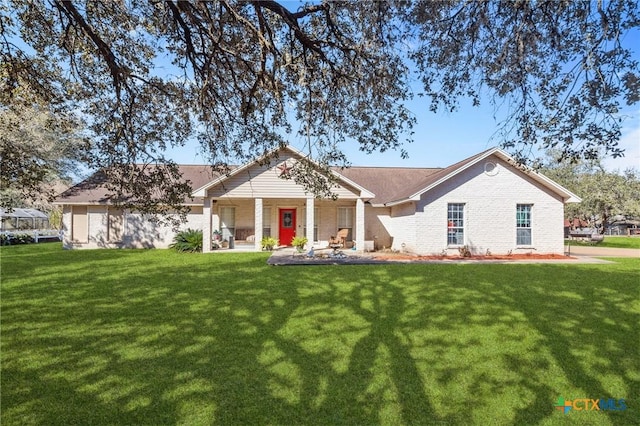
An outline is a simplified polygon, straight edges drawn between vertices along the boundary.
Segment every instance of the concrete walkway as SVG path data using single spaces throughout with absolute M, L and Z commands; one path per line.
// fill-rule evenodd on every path
M 631 257 L 640 258 L 640 249 L 614 248 L 610 248 L 594 246 L 569 246 L 565 245 L 565 254 L 572 256 L 608 257 Z

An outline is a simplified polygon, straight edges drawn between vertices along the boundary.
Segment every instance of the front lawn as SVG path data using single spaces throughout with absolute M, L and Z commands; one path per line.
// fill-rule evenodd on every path
M 636 424 L 640 410 L 639 281 L 640 259 L 622 259 L 611 265 L 421 264 L 270 267 L 265 264 L 268 254 L 180 254 L 167 250 L 132 251 L 126 250 L 63 251 L 58 243 L 1 248 L 1 425 L 54 424 L 214 424 L 351 425 L 396 424 Z M 626 411 L 559 411 L 553 407 L 559 399 L 626 399 Z
M 631 248 L 640 249 L 640 236 L 635 237 L 615 236 L 604 236 L 604 241 L 597 243 L 597 247 L 618 248 Z M 576 240 L 566 240 L 570 245 L 593 246 L 593 243 L 589 242 L 582 241 Z

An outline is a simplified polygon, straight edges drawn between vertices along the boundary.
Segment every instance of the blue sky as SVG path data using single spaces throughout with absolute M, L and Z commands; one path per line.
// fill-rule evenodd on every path
M 428 108 L 428 100 L 416 98 L 408 106 L 416 116 L 418 122 L 414 128 L 413 143 L 403 145 L 409 154 L 409 159 L 402 159 L 399 151 L 391 151 L 369 154 L 359 151 L 356 143 L 345 143 L 342 147 L 350 162 L 355 166 L 444 167 L 485 150 L 498 144 L 500 140 L 493 137 L 499 125 L 499 120 L 494 117 L 493 107 L 488 104 L 477 107 L 462 105 L 459 110 L 452 113 L 444 112 L 432 113 Z M 616 159 L 608 158 L 603 162 L 609 170 L 623 170 L 630 167 L 640 168 L 640 108 L 626 110 L 623 115 L 627 117 L 624 124 L 620 146 L 626 150 L 625 157 Z M 169 151 L 168 156 L 180 164 L 203 164 L 207 162 L 199 153 L 199 146 L 195 142 Z M 305 142 L 292 136 L 290 143 L 295 147 L 302 150 Z
M 481 100 L 481 107 L 474 107 L 465 100 L 460 100 L 460 109 L 451 113 L 443 111 L 436 113 L 429 111 L 429 99 L 416 97 L 406 105 L 418 119 L 414 128 L 413 143 L 404 145 L 404 149 L 409 153 L 409 159 L 402 159 L 399 151 L 391 151 L 369 154 L 359 151 L 356 142 L 342 144 L 341 148 L 351 163 L 356 166 L 444 167 L 499 144 L 500 140 L 495 134 L 500 124 L 500 119 L 495 117 L 494 108 L 488 100 Z M 605 158 L 603 162 L 608 170 L 623 170 L 630 167 L 640 169 L 640 105 L 633 108 L 626 107 L 619 115 L 624 118 L 621 140 L 619 146 L 625 150 L 625 156 L 621 158 Z M 197 141 L 167 152 L 169 157 L 182 164 L 206 164 L 206 158 L 200 155 Z M 640 30 L 628 32 L 623 41 L 624 45 L 632 47 L 634 58 L 640 62 Z M 289 143 L 302 151 L 305 144 L 303 140 L 292 135 Z M 506 114 L 506 110 L 499 110 L 498 114 Z M 297 128 L 294 122 L 294 133 Z

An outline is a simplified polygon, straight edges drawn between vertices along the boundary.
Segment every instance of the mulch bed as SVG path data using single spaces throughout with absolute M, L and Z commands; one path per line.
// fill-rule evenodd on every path
M 427 261 L 431 260 L 446 261 L 453 261 L 468 260 L 473 261 L 492 260 L 510 261 L 525 260 L 563 260 L 576 259 L 573 257 L 564 255 L 552 254 L 537 254 L 533 253 L 523 254 L 499 255 L 474 255 L 467 257 L 455 256 L 440 256 L 436 255 L 432 256 L 425 256 L 397 253 L 399 254 L 390 253 L 385 253 L 383 254 L 375 254 L 371 257 L 376 260 L 395 261 Z

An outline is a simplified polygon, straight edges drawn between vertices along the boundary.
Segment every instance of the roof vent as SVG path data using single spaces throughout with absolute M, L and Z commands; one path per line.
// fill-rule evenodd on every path
M 499 170 L 497 164 L 489 161 L 485 163 L 484 167 L 484 171 L 486 175 L 490 176 L 494 176 L 498 174 Z

